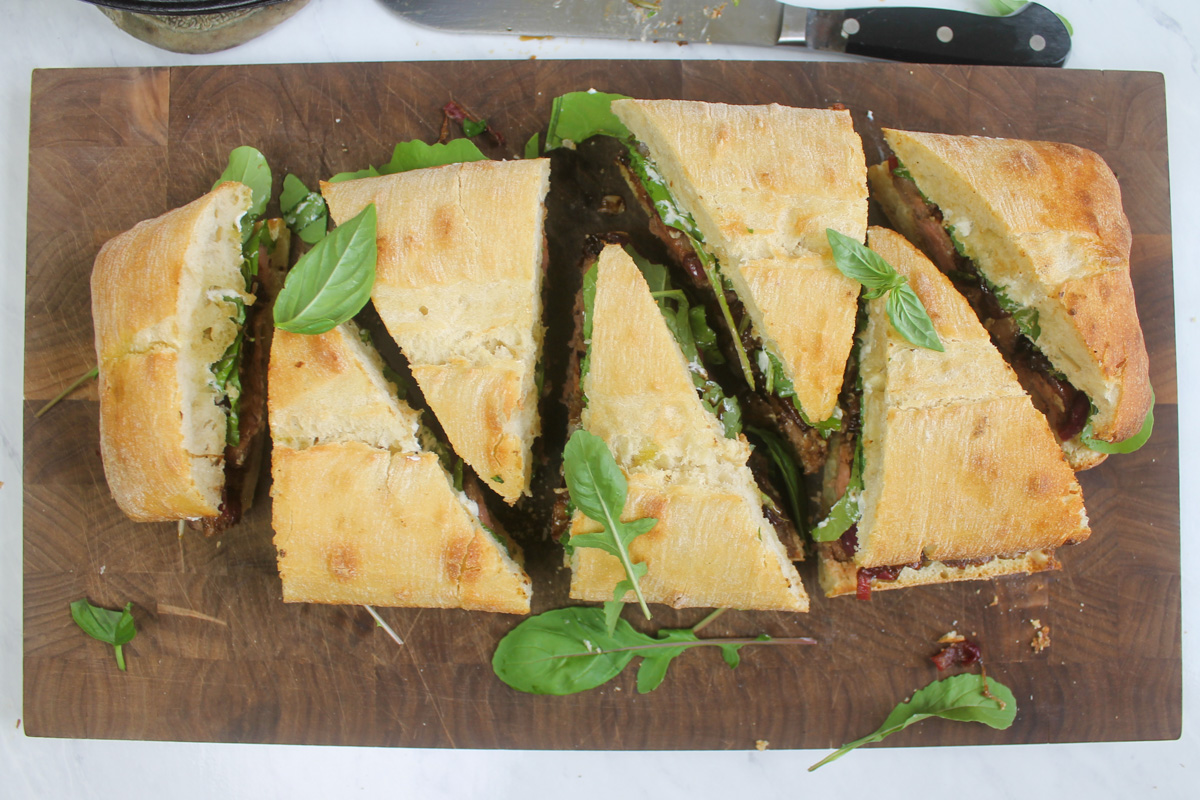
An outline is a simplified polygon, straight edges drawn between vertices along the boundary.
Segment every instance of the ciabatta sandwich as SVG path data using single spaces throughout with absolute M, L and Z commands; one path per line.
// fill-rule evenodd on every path
M 712 410 L 722 404 L 718 388 L 710 388 L 702 366 L 684 353 L 637 264 L 619 245 L 604 247 L 584 288 L 585 331 L 590 334 L 582 360 L 581 402 L 575 404 L 576 424 L 605 441 L 629 485 L 623 519 L 656 518 L 658 524 L 629 544 L 631 559 L 649 569 L 639 581 L 646 600 L 681 607 L 720 607 L 806 611 L 809 601 L 781 536 L 778 504 L 762 492 L 748 464 L 751 453 L 747 440 Z M 576 509 L 569 523 L 568 545 L 572 575 L 570 594 L 573 599 L 609 601 L 625 573 L 619 560 L 600 549 L 570 546 L 570 538 L 599 530 L 599 526 Z
M 456 451 L 510 505 L 529 492 L 532 467 L 531 446 L 539 432 L 537 371 L 544 331 L 541 321 L 541 286 L 546 255 L 543 232 L 544 198 L 549 186 L 548 159 L 505 162 L 477 161 L 321 185 L 331 214 L 340 225 L 374 201 L 378 215 L 378 266 L 372 299 L 385 325 L 404 353 L 422 393 Z
M 798 461 L 810 472 L 818 470 L 825 457 L 825 436 L 841 425 L 838 398 L 854 332 L 858 287 L 835 268 L 825 232 L 830 227 L 862 243 L 867 226 L 867 193 L 864 155 L 848 111 L 767 106 L 739 106 L 686 101 L 616 99 L 611 110 L 632 135 L 626 175 L 651 218 L 652 228 L 671 250 L 680 274 L 705 295 L 720 324 L 729 360 L 735 360 L 751 392 L 745 395 L 747 416 L 760 425 L 772 425 L 786 436 Z
M 270 424 L 274 446 L 272 460 L 272 520 L 285 601 L 383 606 L 454 608 L 529 614 L 531 584 L 521 566 L 522 552 L 490 519 L 481 494 L 469 476 L 461 486 L 425 443 L 419 415 L 397 396 L 397 386 L 385 377 L 383 362 L 366 335 L 351 321 L 316 336 L 278 331 L 272 346 L 269 390 Z
M 873 227 L 869 234 L 869 246 L 907 280 L 927 310 L 944 351 L 916 347 L 895 330 L 881 298 L 868 300 L 865 327 L 860 333 L 857 368 L 861 394 L 861 417 L 835 436 L 825 487 L 829 516 L 816 526 L 821 586 L 829 597 L 853 592 L 864 598 L 876 590 L 1056 569 L 1055 548 L 1088 538 L 1090 530 L 1079 486 L 1044 417 L 1036 409 L 969 306 L 947 278 L 897 232 Z
M 252 500 L 265 425 L 265 356 L 271 339 L 270 303 L 287 260 L 289 233 L 278 219 L 264 224 L 261 249 L 248 258 L 243 256 L 242 220 L 251 207 L 251 189 L 237 182 L 225 182 L 194 202 L 142 223 L 104 244 L 96 259 L 91 280 L 95 341 L 99 370 L 100 442 L 105 471 L 114 500 L 135 521 L 197 520 L 209 534 L 234 523 Z
M 1131 234 L 1115 176 L 1094 152 L 1066 144 L 884 130 L 896 158 L 870 168 L 873 193 L 896 227 L 921 248 L 960 287 L 1044 414 L 1076 470 L 1096 465 L 1114 450 L 1105 445 L 1129 440 L 1141 432 L 1152 402 L 1147 355 L 1135 304 L 1129 269 Z

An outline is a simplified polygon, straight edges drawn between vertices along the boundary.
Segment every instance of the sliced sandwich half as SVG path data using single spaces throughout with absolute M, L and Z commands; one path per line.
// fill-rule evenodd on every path
M 1055 548 L 1087 539 L 1090 530 L 1080 487 L 1052 433 L 964 299 L 943 274 L 900 235 L 887 229 L 871 228 L 869 246 L 903 275 L 921 300 L 945 349 L 941 352 L 915 346 L 895 331 L 882 298 L 868 301 L 865 326 L 860 333 L 857 367 L 861 392 L 861 418 L 836 435 L 825 485 L 829 516 L 816 527 L 821 585 L 829 597 L 853 592 L 866 599 L 871 591 L 1056 569 Z
M 529 614 L 531 583 L 521 566 L 522 552 L 489 518 L 480 492 L 468 482 L 459 486 L 434 451 L 417 413 L 397 397 L 397 386 L 385 377 L 383 362 L 366 335 L 351 321 L 318 336 L 277 332 L 272 346 L 269 387 L 270 424 L 274 445 L 272 464 L 273 526 L 285 601 L 467 609 Z
M 1119 185 L 1107 164 L 1094 152 L 1066 144 L 920 133 L 885 129 L 884 134 L 896 157 L 870 169 L 873 193 L 895 226 L 923 250 L 963 291 L 1054 431 L 1073 466 L 1078 470 L 1099 464 L 1116 443 L 1133 440 L 1142 432 L 1152 403 L 1147 356 L 1128 269 L 1132 235 L 1122 208 Z
M 741 434 L 731 434 L 705 403 L 693 377 L 696 369 L 684 355 L 636 263 L 620 246 L 609 245 L 601 252 L 593 274 L 594 300 L 586 300 L 590 338 L 583 363 L 581 427 L 604 440 L 629 483 L 624 519 L 657 518 L 658 524 L 630 544 L 631 559 L 649 568 L 639 583 L 647 601 L 682 607 L 719 607 L 807 611 L 809 600 L 777 530 L 764 509 L 765 498 L 748 465 L 751 449 Z M 578 547 L 571 554 L 571 598 L 607 602 L 626 573 L 618 559 L 598 549 Z M 594 522 L 576 511 L 570 521 L 570 537 L 599 530 Z
M 230 180 L 188 205 L 141 223 L 104 244 L 97 256 L 91 278 L 92 308 L 99 373 L 100 447 L 108 484 L 119 507 L 134 521 L 194 520 L 210 534 L 234 524 L 253 499 L 265 429 L 265 353 L 272 331 L 270 302 L 278 288 L 279 269 L 287 262 L 288 232 L 279 220 L 245 225 L 252 201 L 251 188 Z M 242 225 L 252 232 L 249 256 L 243 253 Z
M 685 101 L 613 100 L 611 110 L 631 133 L 627 177 L 651 217 L 652 227 L 668 246 L 679 266 L 721 311 L 726 343 L 749 387 L 758 391 L 747 404 L 747 414 L 759 424 L 772 424 L 785 435 L 806 471 L 818 471 L 825 455 L 825 437 L 840 425 L 839 395 L 854 334 L 858 286 L 835 269 L 825 231 L 830 227 L 862 243 L 867 226 L 867 193 L 864 155 L 848 111 L 767 106 L 739 106 Z
M 339 225 L 374 201 L 378 215 L 378 266 L 372 299 L 383 321 L 408 360 L 413 375 L 453 447 L 493 490 L 511 505 L 529 491 L 532 467 L 531 446 L 539 431 L 537 374 L 544 329 L 541 322 L 541 289 L 546 253 L 543 234 L 544 198 L 549 186 L 548 159 L 506 162 L 481 161 L 415 170 L 387 176 L 321 184 L 332 216 Z

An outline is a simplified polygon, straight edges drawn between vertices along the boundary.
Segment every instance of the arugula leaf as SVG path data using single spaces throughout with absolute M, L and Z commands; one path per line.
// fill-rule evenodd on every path
M 524 147 L 523 156 L 526 159 L 535 159 L 539 157 L 540 143 L 540 132 L 535 132 L 529 139 Z
M 841 428 L 841 418 L 836 408 L 834 414 L 824 420 L 816 422 L 811 421 L 801 405 L 795 390 L 793 381 L 787 375 L 781 360 L 768 345 L 757 352 L 757 364 L 764 377 L 766 391 L 790 400 L 807 426 L 816 429 L 823 439 Z
M 252 190 L 252 205 L 247 213 L 251 217 L 258 217 L 264 213 L 270 198 L 272 183 L 272 174 L 265 158 L 257 149 L 249 146 L 240 146 L 231 151 L 228 164 L 221 175 L 213 185 L 214 189 L 224 181 L 235 181 L 243 184 Z
M 592 607 L 569 607 L 549 611 L 524 620 L 501 639 L 493 656 L 493 671 L 505 683 L 516 690 L 536 694 L 565 695 L 596 688 L 619 674 L 635 655 L 642 658 L 637 677 L 639 693 L 647 693 L 660 685 L 671 661 L 687 649 L 699 646 L 718 646 L 725 661 L 732 669 L 739 664 L 739 648 L 759 644 L 773 645 L 816 644 L 809 638 L 783 638 L 699 639 L 695 632 L 704 622 L 691 629 L 665 629 L 658 632 L 657 638 L 636 631 L 628 622 L 618 619 L 611 629 L 606 622 L 604 609 Z
M 455 139 L 448 142 L 429 145 L 420 140 L 413 140 L 396 144 L 390 162 L 378 168 L 379 174 L 386 175 L 424 168 L 466 162 L 489 160 L 479 150 L 475 144 L 467 139 Z
M 84 597 L 70 604 L 70 613 L 76 624 L 91 637 L 114 646 L 116 660 L 120 670 L 126 670 L 122 647 L 136 636 L 136 628 L 131 612 L 132 603 L 127 603 L 122 611 L 115 611 L 93 606 Z
M 280 198 L 280 206 L 283 218 L 290 230 L 311 246 L 326 236 L 328 213 L 326 202 L 319 193 L 310 191 L 298 177 L 289 173 L 285 177 Z
M 829 514 L 812 529 L 811 536 L 817 543 L 837 540 L 853 525 L 861 519 L 862 511 L 859 502 L 864 485 L 862 477 L 865 464 L 865 458 L 862 445 L 862 438 L 860 434 L 856 440 L 856 446 L 851 468 L 851 475 L 845 492 L 831 508 Z
M 782 439 L 772 432 L 757 427 L 749 426 L 745 429 L 763 444 L 776 473 L 783 482 L 793 522 L 798 526 L 805 518 L 803 511 L 806 505 L 802 473 Z
M 356 171 L 337 173 L 329 179 L 328 183 L 336 183 L 348 180 L 353 180 L 370 177 L 377 177 L 382 174 L 373 166 L 369 166 L 363 169 Z
M 461 122 L 464 135 L 468 138 L 473 138 L 479 135 L 485 131 L 487 127 L 487 123 L 486 119 L 481 119 L 477 121 L 469 119 L 465 119 Z
M 312 334 L 324 333 L 357 314 L 369 299 L 375 279 L 377 255 L 375 205 L 371 203 L 353 218 L 336 228 L 304 255 L 289 273 L 274 307 L 274 320 L 277 328 L 297 333 Z
M 1005 730 L 1011 726 L 1017 712 L 1017 704 L 1011 691 L 1001 683 L 978 674 L 961 674 L 933 682 L 915 693 L 910 701 L 899 704 L 876 731 L 862 738 L 846 744 L 824 759 L 808 768 L 810 772 L 844 755 L 857 747 L 878 741 L 915 723 L 934 716 L 955 721 L 980 722 L 998 730 Z
M 629 587 L 618 584 L 613 600 L 622 601 L 627 591 L 632 590 L 646 618 L 650 619 L 651 615 L 638 582 L 645 569 L 637 570 L 628 553 L 628 547 L 636 537 L 650 531 L 658 521 L 654 518 L 643 518 L 626 523 L 620 520 L 627 496 L 627 481 L 602 438 L 583 430 L 577 430 L 570 438 L 564 451 L 564 472 L 571 501 L 578 510 L 604 527 L 601 532 L 571 536 L 572 547 L 594 547 L 616 557 L 624 568 Z
M 611 110 L 611 101 L 629 98 L 624 95 L 599 92 L 593 90 L 567 93 L 554 99 L 547 131 L 545 148 L 546 152 L 564 146 L 567 142 L 578 144 L 596 135 L 610 135 L 626 141 L 632 134 Z
M 829 227 L 827 235 L 837 268 L 846 276 L 860 283 L 868 290 L 862 296 L 869 301 L 888 294 L 887 313 L 895 330 L 912 344 L 941 352 L 944 348 L 920 299 L 908 284 L 907 278 L 899 274 L 879 255 L 853 239 Z
M 1152 402 L 1139 432 L 1130 438 L 1117 442 L 1109 442 L 1092 438 L 1092 424 L 1090 418 L 1084 430 L 1080 435 L 1081 441 L 1089 448 L 1097 452 L 1109 454 L 1124 454 L 1133 452 L 1141 448 L 1152 435 L 1154 424 L 1154 413 L 1155 397 L 1152 390 Z

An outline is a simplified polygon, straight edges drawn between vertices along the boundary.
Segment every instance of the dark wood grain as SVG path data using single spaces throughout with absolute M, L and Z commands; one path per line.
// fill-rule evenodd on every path
M 938 676 L 928 659 L 939 636 L 953 628 L 982 640 L 989 673 L 1013 687 L 1021 707 L 1009 731 L 930 721 L 887 740 L 897 746 L 1175 738 L 1181 724 L 1178 450 L 1165 107 L 1162 77 L 1154 74 L 923 66 L 659 61 L 370 64 L 40 71 L 33 78 L 26 306 L 24 577 L 24 726 L 35 736 L 454 747 L 579 748 L 747 748 L 766 738 L 773 748 L 834 746 L 872 729 L 899 699 Z M 653 694 L 637 695 L 632 672 L 591 693 L 559 698 L 522 695 L 499 683 L 490 670 L 491 651 L 516 617 L 444 610 L 384 609 L 387 620 L 407 642 L 400 648 L 359 608 L 282 604 L 265 493 L 240 527 L 214 540 L 178 535 L 174 525 L 134 525 L 109 498 L 98 451 L 94 389 L 86 388 L 39 421 L 32 412 L 94 363 L 88 285 L 91 262 L 104 239 L 206 191 L 233 146 L 250 143 L 264 151 L 279 183 L 289 170 L 308 182 L 387 159 L 396 140 L 437 138 L 443 103 L 453 98 L 485 116 L 508 138 L 507 146 L 485 148 L 492 157 L 514 156 L 546 119 L 554 95 L 590 87 L 636 96 L 850 107 L 870 161 L 882 156 L 880 126 L 1054 139 L 1093 147 L 1118 173 L 1134 233 L 1133 276 L 1159 404 L 1157 431 L 1146 448 L 1081 475 L 1094 533 L 1090 541 L 1062 551 L 1062 573 L 880 593 L 869 603 L 818 597 L 813 564 L 800 567 L 814 598 L 810 614 L 730 613 L 707 629 L 718 635 L 815 635 L 819 647 L 747 649 L 741 668 L 731 672 L 712 651 L 688 653 Z M 597 201 L 617 185 L 603 141 L 554 155 L 550 206 L 551 288 L 546 345 L 548 381 L 562 383 L 579 244 L 585 230 L 641 228 L 636 210 L 604 217 Z M 108 607 L 133 601 L 140 634 L 126 649 L 129 672 L 116 671 L 110 648 L 81 635 L 69 618 L 68 603 L 82 595 Z M 542 538 L 543 513 L 526 508 L 511 516 L 529 555 L 537 611 L 568 604 L 560 551 Z M 547 470 L 562 439 L 563 413 L 552 403 L 545 406 Z M 704 613 L 655 608 L 655 624 L 688 626 Z M 1032 619 L 1051 627 L 1051 648 L 1034 653 Z

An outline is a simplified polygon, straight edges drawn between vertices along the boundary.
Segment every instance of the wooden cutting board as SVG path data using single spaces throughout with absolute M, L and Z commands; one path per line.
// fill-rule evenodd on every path
M 1164 83 L 1159 74 L 871 64 L 573 61 L 366 64 L 36 71 L 33 76 L 29 186 L 24 463 L 24 724 L 34 736 L 493 748 L 665 749 L 835 746 L 874 729 L 894 704 L 939 675 L 929 660 L 938 637 L 953 628 L 982 642 L 988 673 L 1012 687 L 1021 707 L 1011 730 L 930 720 L 888 740 L 889 745 L 1015 743 L 1176 738 L 1181 728 L 1178 454 L 1171 248 Z M 814 600 L 811 614 L 727 613 L 705 635 L 815 636 L 818 647 L 747 649 L 736 672 L 706 647 L 677 659 L 658 691 L 637 695 L 631 669 L 603 688 L 570 697 L 531 697 L 507 688 L 490 671 L 492 650 L 517 617 L 448 610 L 382 610 L 406 643 L 397 647 L 361 608 L 282 604 L 265 492 L 244 525 L 215 540 L 177 533 L 175 524 L 136 525 L 123 517 L 108 494 L 98 450 L 95 387 L 89 386 L 39 420 L 32 413 L 94 364 L 88 282 L 93 258 L 105 239 L 207 191 L 234 146 L 250 143 L 265 152 L 279 182 L 289 170 L 307 182 L 388 159 L 395 141 L 438 138 L 444 103 L 453 98 L 488 118 L 509 142 L 487 154 L 512 157 L 545 124 L 554 95 L 590 87 L 637 96 L 851 108 L 871 163 L 881 155 L 878 126 L 1068 141 L 1099 151 L 1118 174 L 1134 234 L 1132 271 L 1158 399 L 1156 432 L 1146 447 L 1080 475 L 1095 533 L 1087 543 L 1061 551 L 1066 570 L 1049 575 L 879 593 L 869 602 L 820 598 L 811 561 L 800 569 Z M 548 227 L 552 249 L 547 379 L 561 382 L 579 238 L 585 229 L 640 229 L 636 207 L 612 218 L 596 212 L 615 181 L 601 144 L 555 155 Z M 109 608 L 133 601 L 139 634 L 125 649 L 129 672 L 118 672 L 109 647 L 86 637 L 72 624 L 67 604 L 83 595 Z M 560 550 L 544 538 L 542 513 L 509 516 L 524 544 L 536 589 L 534 612 L 568 604 Z M 655 608 L 656 624 L 690 626 L 706 612 Z M 547 453 L 562 444 L 563 413 L 546 404 Z M 1051 647 L 1034 654 L 1032 620 L 1051 626 Z

